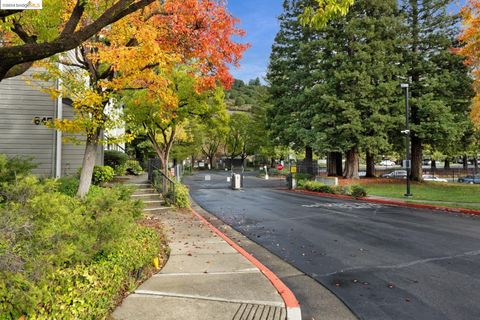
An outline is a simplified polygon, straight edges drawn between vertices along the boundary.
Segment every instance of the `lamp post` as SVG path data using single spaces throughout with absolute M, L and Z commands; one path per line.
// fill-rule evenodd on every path
M 409 117 L 410 119 L 409 110 L 409 83 L 402 83 L 400 87 L 404 89 L 405 95 L 405 114 L 406 118 L 405 125 L 406 129 L 402 132 L 406 137 L 406 157 L 405 166 L 407 171 L 406 184 L 406 190 L 405 197 L 409 197 L 414 196 L 411 194 L 410 185 L 411 166 L 410 151 L 410 130 Z

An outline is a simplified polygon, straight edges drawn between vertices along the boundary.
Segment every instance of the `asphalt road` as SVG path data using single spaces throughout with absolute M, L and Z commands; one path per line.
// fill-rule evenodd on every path
M 184 179 L 190 186 L 192 196 L 202 207 L 250 238 L 318 281 L 340 298 L 361 319 L 416 319 L 427 320 L 456 319 L 480 319 L 480 218 L 432 211 L 381 205 L 298 194 L 278 189 L 284 186 L 283 181 L 273 180 L 266 181 L 253 177 L 245 177 L 244 190 L 236 191 L 230 190 L 226 181 L 227 173 L 210 174 L 211 180 L 206 181 L 204 173 Z

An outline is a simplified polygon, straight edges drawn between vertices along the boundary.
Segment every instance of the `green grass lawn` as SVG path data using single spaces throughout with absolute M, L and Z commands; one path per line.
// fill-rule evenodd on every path
M 405 191 L 405 182 L 400 183 L 389 183 L 367 184 L 365 187 L 369 195 L 373 195 L 401 199 L 409 202 L 428 203 L 427 201 L 450 202 L 453 203 L 437 204 L 451 207 L 459 207 L 475 209 L 480 209 L 480 185 L 474 185 L 434 183 L 415 183 L 411 185 L 411 192 L 414 196 L 408 199 L 404 197 Z

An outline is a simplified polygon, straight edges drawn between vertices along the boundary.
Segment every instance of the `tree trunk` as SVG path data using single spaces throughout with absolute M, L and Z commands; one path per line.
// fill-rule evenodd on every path
M 421 181 L 422 179 L 423 172 L 422 165 L 422 152 L 423 150 L 422 141 L 419 137 L 412 136 L 411 141 L 412 145 L 411 146 L 411 179 L 415 181 Z
M 473 158 L 474 162 L 475 174 L 478 170 L 478 159 L 475 157 Z
M 213 169 L 214 156 L 210 155 L 209 158 L 210 169 Z
M 450 159 L 446 158 L 444 162 L 444 169 L 448 169 L 452 168 L 450 166 Z
M 347 179 L 359 179 L 359 161 L 358 148 L 356 145 L 346 152 L 346 161 L 344 177 Z
M 463 169 L 467 170 L 468 168 L 468 157 L 467 155 L 463 155 Z
M 374 157 L 368 150 L 366 153 L 366 177 L 375 177 L 375 164 Z
M 82 165 L 78 190 L 77 191 L 77 196 L 84 198 L 87 194 L 91 185 L 92 181 L 93 172 L 95 164 L 99 142 L 100 134 L 100 129 L 97 129 L 94 134 L 88 134 L 87 137 L 85 150 Z
M 336 176 L 342 176 L 343 174 L 343 164 L 342 159 L 343 161 L 343 156 L 341 152 L 336 152 Z
M 431 163 L 431 169 L 434 170 L 436 169 L 436 160 L 433 160 L 432 158 Z
M 327 175 L 330 176 L 335 176 L 337 175 L 336 164 L 336 158 L 337 154 L 333 152 L 329 152 L 327 155 Z
M 305 157 L 304 164 L 306 169 L 306 173 L 313 175 L 316 173 L 314 173 L 313 162 L 313 151 L 311 147 L 310 146 L 306 146 L 305 149 Z

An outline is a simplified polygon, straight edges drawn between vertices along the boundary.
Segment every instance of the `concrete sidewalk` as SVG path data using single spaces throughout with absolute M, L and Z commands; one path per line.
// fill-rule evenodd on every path
M 146 214 L 153 219 L 158 219 L 164 224 L 171 249 L 169 260 L 163 269 L 144 283 L 133 293 L 114 311 L 112 318 L 119 320 L 150 320 L 154 319 L 163 320 L 171 319 L 206 320 L 274 320 L 287 319 L 287 311 L 283 299 L 271 283 L 258 268 L 240 254 L 190 211 L 181 212 L 163 207 L 160 196 L 143 181 L 137 178 L 132 182 L 137 184 L 138 190 L 133 196 L 146 200 Z

